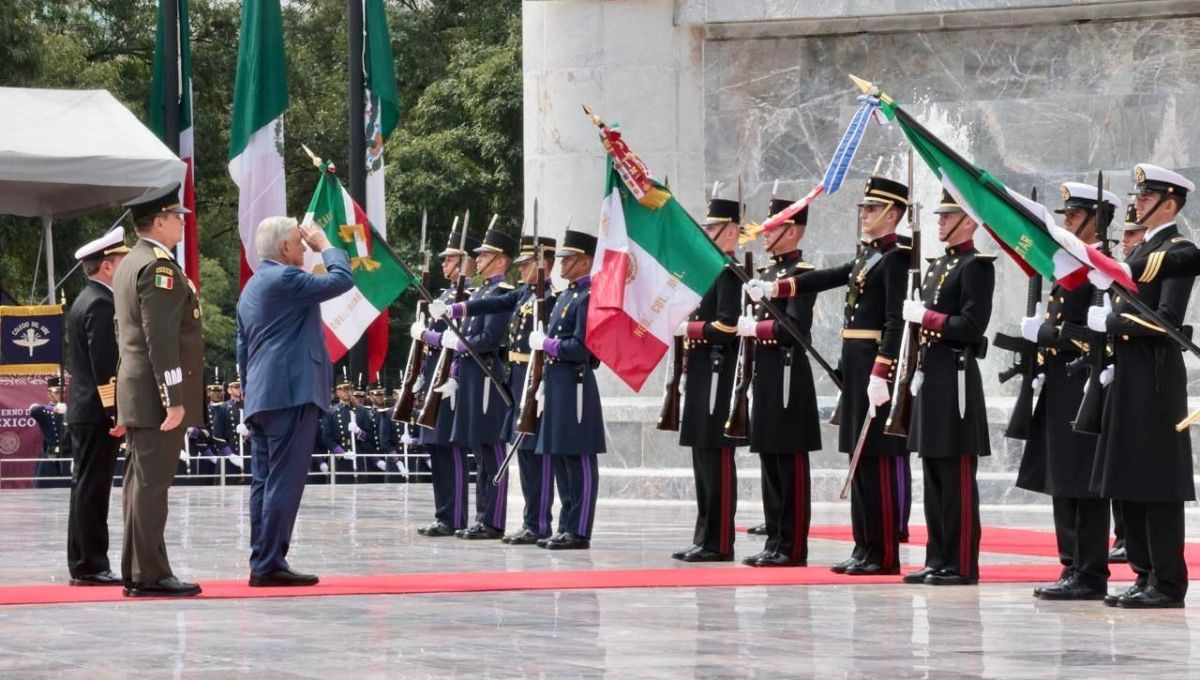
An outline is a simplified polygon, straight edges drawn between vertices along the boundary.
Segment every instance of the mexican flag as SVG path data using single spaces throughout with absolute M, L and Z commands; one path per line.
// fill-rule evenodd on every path
M 150 127 L 169 148 L 177 149 L 178 157 L 186 163 L 186 174 L 180 190 L 180 202 L 192 212 L 184 216 L 184 237 L 176 247 L 176 258 L 191 281 L 199 287 L 200 281 L 198 250 L 198 229 L 195 202 L 194 141 L 192 115 L 193 107 L 188 0 L 160 0 L 158 10 L 155 50 L 149 111 Z M 173 117 L 177 124 L 178 140 L 167 140 L 167 121 Z M 175 53 L 167 54 L 168 31 L 175 33 Z M 167 102 L 169 79 L 174 79 L 175 102 Z M 168 9 L 174 9 L 173 23 L 168 15 Z
M 914 148 L 930 168 L 940 179 L 947 190 L 973 219 L 983 226 L 1028 275 L 1039 274 L 1071 289 L 1086 281 L 1088 269 L 1097 269 L 1132 291 L 1137 286 L 1116 261 L 1100 252 L 1096 247 L 1085 244 L 1070 232 L 1056 225 L 1050 211 L 1043 206 L 1014 192 L 985 170 L 972 165 L 922 126 L 888 96 L 880 94 L 881 107 L 885 115 L 897 123 Z
M 263 218 L 286 214 L 286 195 L 283 153 L 283 118 L 288 102 L 280 0 L 245 0 L 242 6 L 241 25 L 231 127 L 228 169 L 239 190 L 238 227 L 242 243 L 241 278 L 242 286 L 262 261 L 254 247 L 254 233 Z
M 725 266 L 726 259 L 665 187 L 653 181 L 653 188 L 667 196 L 657 208 L 643 204 L 632 192 L 610 156 L 608 163 L 608 179 L 602 204 L 596 256 L 593 269 L 586 334 L 587 348 L 637 392 L 668 350 L 675 328 L 692 313 Z
M 365 212 L 351 197 L 334 174 L 332 165 L 325 163 L 303 222 L 321 227 L 333 245 L 347 251 L 356 283 L 355 287 L 334 299 L 322 303 L 321 310 L 327 347 L 331 361 L 339 361 L 353 345 L 357 343 L 367 329 L 412 282 L 412 278 L 390 249 L 377 240 L 381 238 L 373 228 Z M 311 270 L 321 271 L 320 258 L 305 266 Z

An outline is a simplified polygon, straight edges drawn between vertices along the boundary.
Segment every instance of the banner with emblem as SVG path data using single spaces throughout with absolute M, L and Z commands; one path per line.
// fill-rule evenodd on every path
M 0 306 L 0 375 L 30 375 L 58 373 L 63 359 L 63 304 L 26 306 Z

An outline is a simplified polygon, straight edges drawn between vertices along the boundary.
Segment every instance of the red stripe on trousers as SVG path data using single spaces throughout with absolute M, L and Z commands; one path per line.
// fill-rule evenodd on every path
M 883 567 L 888 568 L 894 566 L 896 560 L 893 543 L 893 534 L 895 530 L 893 514 L 891 480 L 889 458 L 882 457 L 877 460 L 879 464 L 881 493 L 883 540 Z
M 807 534 L 804 529 L 809 504 L 805 500 L 807 473 L 807 452 L 793 456 L 793 466 L 795 501 L 796 506 L 794 514 L 794 542 L 791 557 L 798 558 L 803 554 L 802 547 L 807 545 Z

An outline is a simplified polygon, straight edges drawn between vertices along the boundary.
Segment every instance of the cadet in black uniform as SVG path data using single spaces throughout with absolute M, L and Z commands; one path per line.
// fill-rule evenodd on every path
M 124 243 L 124 228 L 118 227 L 80 248 L 75 254 L 89 280 L 66 315 L 68 347 L 72 377 L 65 420 L 67 424 L 74 464 L 68 519 L 68 566 L 72 585 L 91 586 L 120 585 L 123 581 L 111 571 L 107 519 L 118 448 L 123 429 L 115 427 L 115 382 L 118 354 L 115 334 L 114 305 L 111 285 L 117 265 L 129 250 Z
M 550 549 L 586 549 L 590 546 L 598 489 L 598 454 L 605 452 L 604 424 L 595 372 L 598 362 L 585 345 L 591 269 L 597 243 L 596 236 L 568 229 L 556 255 L 560 260 L 560 275 L 570 283 L 560 294 L 550 315 L 550 327 L 544 332 L 536 329 L 529 337 L 531 350 L 543 349 L 547 356 L 544 378 L 544 411 L 539 425 L 537 454 L 553 456 L 554 473 L 562 505 L 557 533 L 551 538 L 538 540 L 537 545 Z
M 805 566 L 807 562 L 808 536 L 811 519 L 811 475 L 809 452 L 821 449 L 820 422 L 812 371 L 806 352 L 763 306 L 758 305 L 755 316 L 741 318 L 738 334 L 755 339 L 755 362 L 752 389 L 750 447 L 760 457 L 762 493 L 767 538 L 762 551 L 743 560 L 744 565 L 759 567 Z M 798 245 L 806 230 L 808 213 L 805 209 L 764 237 L 766 250 L 772 255 L 772 263 L 758 271 L 764 281 L 791 281 L 815 268 L 804 260 Z M 810 341 L 816 292 L 795 294 L 782 290 L 773 302 Z M 777 198 L 770 203 L 769 214 L 774 215 L 794 202 Z
M 420 428 L 419 440 L 422 447 L 429 455 L 435 507 L 435 521 L 417 530 L 420 534 L 432 537 L 452 536 L 456 530 L 465 529 L 467 525 L 467 502 L 469 479 L 467 451 L 453 444 L 451 434 L 454 423 L 454 399 L 443 398 L 440 404 L 435 428 Z M 430 384 L 433 380 L 443 334 L 448 325 L 444 319 L 431 320 L 428 329 L 422 320 L 414 321 L 409 332 L 416 339 L 422 339 L 431 349 L 426 358 L 422 373 L 423 392 L 436 387 Z M 451 302 L 455 292 L 454 283 L 459 275 L 461 258 L 481 245 L 479 240 L 468 235 L 465 243 L 467 251 L 460 250 L 460 232 L 452 231 L 445 250 L 441 252 L 443 275 L 453 284 L 441 293 L 438 299 L 447 304 Z M 473 261 L 468 257 L 466 272 L 468 276 L 473 274 Z
M 1038 356 L 1040 393 L 1033 412 L 1030 436 L 1026 443 L 1017 480 L 1017 487 L 1051 495 L 1056 538 L 1063 571 L 1057 584 L 1035 587 L 1034 596 L 1052 600 L 1103 599 L 1109 574 L 1107 563 L 1109 501 L 1100 497 L 1091 489 L 1090 480 L 1096 452 L 1097 436 L 1075 431 L 1072 426 L 1082 401 L 1087 372 L 1069 373 L 1066 366 L 1087 353 L 1091 342 L 1105 343 L 1105 336 L 1094 333 L 1089 341 L 1070 329 L 1087 329 L 1087 311 L 1096 289 L 1082 284 L 1071 291 L 1056 283 L 1035 316 L 1022 319 L 1022 336 L 1038 345 Z M 1096 185 L 1069 181 L 1061 186 L 1064 204 L 1057 212 L 1064 214 L 1064 227 L 1086 243 L 1096 243 Z M 1120 199 L 1105 191 L 1102 210 L 1106 211 L 1105 220 L 1121 207 Z
M 515 431 L 530 359 L 529 336 L 534 329 L 534 286 L 540 266 L 543 273 L 545 299 L 543 304 L 553 306 L 554 298 L 550 283 L 550 273 L 554 260 L 556 240 L 548 237 L 539 237 L 542 255 L 541 263 L 537 261 L 537 246 L 532 235 L 521 236 L 519 256 L 513 261 L 519 266 L 522 284 L 507 292 L 448 306 L 431 305 L 431 314 L 436 311 L 439 316 L 449 312 L 455 318 L 493 314 L 508 318 L 507 341 L 509 368 L 508 384 L 516 406 L 511 411 L 503 432 L 504 442 L 519 443 L 517 456 L 524 506 L 522 530 L 502 537 L 502 542 L 517 545 L 528 545 L 551 536 L 552 507 L 554 498 L 552 457 L 535 454 L 537 435 L 521 436 Z
M 225 384 L 229 398 L 224 404 L 230 429 L 226 435 L 229 451 L 223 453 L 224 459 L 226 484 L 250 484 L 249 468 L 249 430 L 243 420 L 244 401 L 240 380 L 236 379 Z
M 839 451 L 852 454 L 868 413 L 874 414 L 860 463 L 852 482 L 851 507 L 855 546 L 850 558 L 831 567 L 834 572 L 854 575 L 899 574 L 899 522 L 904 474 L 896 459 L 908 457 L 904 439 L 883 433 L 889 410 L 890 393 L 904 324 L 901 314 L 907 283 L 910 250 L 899 243 L 895 231 L 908 206 L 908 187 L 885 177 L 870 177 L 858 209 L 864 237 L 855 260 L 842 266 L 808 272 L 797 278 L 776 282 L 754 281 L 746 286 L 752 296 L 787 296 L 848 286 L 842 332 L 843 343 L 840 364 L 843 386 L 840 402 Z
M 919 300 L 905 300 L 902 317 L 909 323 L 920 324 L 918 371 L 913 382 L 914 395 L 908 439 L 909 449 L 919 453 L 923 464 L 925 513 L 928 536 L 924 569 L 905 575 L 904 582 L 937 585 L 977 584 L 981 529 L 976 474 L 979 457 L 990 455 L 990 442 L 983 388 L 977 360 L 986 353 L 985 331 L 990 318 L 994 285 L 994 256 L 979 254 L 972 240 L 978 225 L 944 191 L 938 219 L 938 239 L 947 245 L 945 254 L 932 260 L 922 283 Z
M 1187 416 L 1187 376 L 1179 344 L 1169 338 L 1161 327 L 1145 319 L 1119 293 L 1110 305 L 1089 308 L 1087 325 L 1095 331 L 1111 334 L 1114 347 L 1113 365 L 1106 370 L 1108 386 L 1092 483 L 1100 495 L 1121 502 L 1128 559 L 1138 579 L 1121 595 L 1106 597 L 1105 604 L 1127 608 L 1182 608 L 1189 583 L 1184 555 L 1184 502 L 1195 499 L 1190 434 L 1176 431 L 1174 425 Z M 1177 173 L 1147 163 L 1135 167 L 1138 222 L 1148 227 L 1144 242 L 1136 250 L 1128 264 L 1138 285 L 1137 297 L 1169 323 L 1178 326 L 1184 318 L 1196 271 L 1200 271 L 1200 257 L 1192 243 L 1180 235 L 1174 220 L 1196 185 Z M 1108 285 L 1094 277 L 1095 285 Z
M 44 404 L 30 404 L 29 413 L 41 431 L 43 448 L 35 469 L 34 488 L 63 488 L 69 486 L 70 463 L 58 459 L 71 458 L 69 443 L 64 423 L 64 415 L 67 410 L 67 405 L 62 399 L 63 394 L 59 378 L 51 376 L 47 380 L 48 402 Z
M 740 313 L 741 281 L 727 264 L 691 316 L 678 327 L 675 334 L 686 338 L 684 392 L 680 428 L 680 446 L 691 446 L 698 512 L 691 545 L 672 554 L 673 558 L 688 562 L 729 561 L 733 559 L 734 524 L 737 502 L 735 447 L 747 443 L 726 438 L 723 428 L 728 418 L 737 365 L 737 321 Z M 741 220 L 740 205 L 737 201 L 713 198 L 709 203 L 704 231 L 722 252 L 732 254 L 737 246 Z

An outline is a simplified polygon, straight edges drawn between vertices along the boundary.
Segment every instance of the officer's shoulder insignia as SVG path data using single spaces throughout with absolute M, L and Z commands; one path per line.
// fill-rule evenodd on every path
M 812 270 L 816 268 L 813 264 L 806 262 L 802 261 L 792 266 L 792 270 L 795 272 Z
M 902 242 L 897 242 L 896 249 L 898 250 L 911 251 L 911 244 Z
M 975 259 L 983 261 L 990 262 L 996 260 L 998 256 L 994 254 L 976 253 Z
M 1186 236 L 1177 236 L 1169 240 L 1170 243 L 1174 243 L 1189 242 L 1189 240 Z
M 757 270 L 758 273 L 767 273 L 770 271 L 771 267 L 769 265 L 767 266 L 758 267 Z
M 155 255 L 158 259 L 173 260 L 172 256 L 165 250 L 157 246 L 153 246 L 153 251 Z
M 171 268 L 166 266 L 158 266 L 155 270 L 156 275 L 162 274 L 163 275 L 173 276 L 175 271 Z
M 163 274 L 156 270 L 154 277 L 154 284 L 156 288 L 167 290 L 173 290 L 175 278 L 173 272 Z

